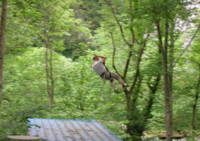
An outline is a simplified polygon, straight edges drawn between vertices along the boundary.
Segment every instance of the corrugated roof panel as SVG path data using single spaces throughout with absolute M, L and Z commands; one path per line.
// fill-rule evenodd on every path
M 84 129 L 80 126 L 76 123 L 78 122 L 74 122 L 74 120 L 69 120 L 69 122 L 72 126 L 75 130 L 76 128 L 77 134 L 81 135 L 80 136 L 80 140 L 91 140 L 91 136 L 90 135 L 86 133 L 85 129 Z
M 48 141 L 123 141 L 113 134 L 106 128 L 101 124 L 94 120 L 75 120 L 47 119 L 31 118 L 33 119 L 28 119 L 31 127 L 29 129 L 29 135 L 34 136 L 38 136 Z
M 79 126 L 84 130 L 86 135 L 91 138 L 89 138 L 90 140 L 91 141 L 95 140 L 98 141 L 102 141 L 102 137 L 98 134 L 96 134 L 92 128 L 93 127 L 89 125 L 91 124 L 87 124 L 89 123 L 85 121 L 86 122 L 79 121 L 81 120 L 76 120 L 76 124 L 78 124 L 78 126 Z
M 55 122 L 59 128 L 60 131 L 63 137 L 63 140 L 69 141 L 73 141 L 73 136 L 69 133 L 67 128 L 66 128 L 64 123 L 60 120 L 55 120 Z
M 108 139 L 114 141 L 118 139 L 116 136 L 115 136 L 107 129 L 101 124 L 99 122 L 93 121 L 92 120 L 93 124 L 96 126 L 96 130 L 97 129 L 101 132 L 108 138 L 110 138 Z

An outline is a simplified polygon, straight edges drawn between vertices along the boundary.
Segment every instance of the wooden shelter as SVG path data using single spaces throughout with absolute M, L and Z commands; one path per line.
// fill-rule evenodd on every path
M 37 136 L 47 141 L 123 141 L 118 137 L 116 136 L 101 124 L 95 120 L 78 120 L 58 119 L 47 119 L 31 118 L 33 119 L 29 119 L 28 118 L 30 127 L 29 130 L 29 135 L 32 136 Z

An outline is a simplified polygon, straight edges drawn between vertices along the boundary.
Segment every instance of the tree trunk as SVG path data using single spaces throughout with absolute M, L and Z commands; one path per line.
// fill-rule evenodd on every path
M 162 39 L 163 37 L 163 36 L 161 32 L 160 23 L 160 21 L 156 21 L 157 32 L 159 44 L 159 48 L 161 52 L 162 60 L 162 68 L 164 75 L 163 73 L 164 85 L 164 89 L 165 107 L 165 118 L 166 136 L 166 141 L 171 141 L 172 131 L 172 80 L 173 74 L 172 76 L 173 69 L 170 64 L 172 64 L 171 60 L 173 57 L 172 50 L 171 50 L 168 55 L 168 50 L 169 46 L 168 43 L 169 37 L 168 33 L 169 29 L 169 24 L 167 19 L 166 18 L 165 27 L 165 31 L 164 40 L 164 44 Z M 169 57 L 170 59 L 167 58 Z
M 53 53 L 52 48 L 51 48 L 49 43 L 50 43 L 48 35 L 45 34 L 45 65 L 46 81 L 46 89 L 47 91 L 49 104 L 51 105 L 53 104 L 54 96 L 54 86 L 53 71 Z
M 127 130 L 126 131 L 130 136 L 129 140 L 134 141 L 141 141 L 141 137 L 144 130 L 144 126 L 142 118 L 143 118 L 140 111 L 137 108 L 135 103 L 133 103 L 133 97 L 126 97 L 127 107 L 127 119 L 128 121 L 126 125 L 127 126 Z M 130 92 L 126 93 L 125 94 L 130 96 Z M 131 93 L 135 96 L 138 94 L 134 93 Z
M 3 69 L 4 57 L 5 41 L 5 33 L 6 25 L 7 9 L 7 0 L 2 0 L 2 9 L 1 16 L 0 31 L 0 102 L 2 101 L 3 97 Z
M 173 58 L 172 49 L 169 53 L 168 51 L 169 47 L 169 31 L 170 29 L 167 15 L 166 14 L 165 25 L 165 40 L 164 49 L 165 47 L 162 57 L 163 55 L 163 62 L 164 78 L 164 82 L 165 100 L 165 109 L 166 131 L 166 141 L 172 141 L 172 118 L 173 114 L 172 109 L 172 86 L 173 78 L 172 71 L 173 73 L 173 68 L 170 67 L 173 62 L 171 62 L 171 58 Z
M 164 74 L 164 85 L 165 101 L 165 116 L 166 132 L 166 141 L 171 141 L 172 139 L 171 140 L 172 132 L 172 93 L 170 87 L 171 89 L 171 85 L 169 75 L 170 77 L 166 64 L 163 64 Z M 166 59 L 165 57 L 164 60 Z
M 196 87 L 196 90 L 194 99 L 194 103 L 192 107 L 192 129 L 195 130 L 196 128 L 196 119 L 197 107 L 199 96 L 200 90 L 199 86 L 200 88 L 200 64 L 199 67 L 199 75 Z
M 53 51 L 52 46 L 50 46 L 49 53 L 49 67 L 50 67 L 49 71 L 50 77 L 49 76 L 50 82 L 50 104 L 53 104 L 54 100 L 54 83 L 53 68 Z
M 48 64 L 49 60 L 48 55 L 49 57 L 48 53 L 49 55 L 48 48 L 45 44 L 45 66 L 46 80 L 46 92 L 47 90 L 49 104 L 51 104 L 50 97 L 50 91 L 49 78 L 49 74 L 50 76 L 49 71 L 49 62 Z
M 123 87 L 123 90 L 125 95 L 127 110 L 126 108 L 127 116 L 127 133 L 130 135 L 131 141 L 140 141 L 142 135 L 145 128 L 144 115 L 144 111 L 141 111 L 137 106 L 137 101 L 141 84 L 142 84 L 141 80 L 142 77 L 140 73 L 140 67 L 142 60 L 142 56 L 144 52 L 149 35 L 149 34 L 145 37 L 139 41 L 139 40 L 136 39 L 135 30 L 133 26 L 134 17 L 133 13 L 137 13 L 139 4 L 138 2 L 140 1 L 136 0 L 136 1 L 129 0 L 129 13 L 128 11 L 129 16 L 129 20 L 130 26 L 129 30 L 130 34 L 130 37 L 126 36 L 125 31 L 125 29 L 118 18 L 117 14 L 117 10 L 113 4 L 111 0 L 105 0 L 105 2 L 110 8 L 113 16 L 119 29 L 121 37 L 124 42 L 127 46 L 129 50 L 128 53 L 123 70 L 123 73 L 120 74 L 120 73 L 115 65 L 115 61 L 114 61 L 116 50 L 114 39 L 112 32 L 111 33 L 111 38 L 113 47 L 113 51 L 112 64 L 115 71 L 118 75 L 122 77 L 122 78 L 126 83 L 127 75 L 127 74 L 130 68 L 132 60 L 135 44 L 137 43 L 140 47 L 138 51 L 139 52 L 135 51 L 135 54 L 137 57 L 134 70 L 135 70 L 132 76 L 133 80 L 130 84 L 130 87 L 128 88 Z M 151 100 L 155 97 L 151 97 L 153 98 L 150 100 L 151 104 L 146 104 L 149 106 L 148 110 L 149 110 L 147 114 L 149 114 L 150 113 L 153 102 L 153 100 Z

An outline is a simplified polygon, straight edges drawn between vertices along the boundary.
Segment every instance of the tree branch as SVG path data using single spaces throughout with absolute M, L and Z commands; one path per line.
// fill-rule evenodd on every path
M 125 81 L 126 77 L 128 70 L 130 62 L 130 60 L 132 56 L 132 50 L 129 50 L 128 56 L 126 62 L 123 74 L 123 78 Z
M 134 76 L 134 80 L 131 86 L 130 91 L 131 93 L 133 91 L 134 87 L 135 87 L 140 74 L 140 67 L 141 59 L 144 49 L 145 48 L 141 48 L 139 55 L 138 60 L 136 64 L 136 72 Z
M 138 93 L 139 94 L 142 82 L 142 78 L 140 74 L 138 77 L 138 81 L 137 86 L 134 92 L 135 92 L 135 95 L 133 97 L 133 101 L 132 99 L 133 104 L 137 104 L 136 103 L 138 97 Z M 131 91 L 130 90 L 130 92 L 131 92 Z
M 115 57 L 116 51 L 116 47 L 114 39 L 113 34 L 114 33 L 110 32 L 112 43 L 113 48 L 112 59 L 112 66 L 116 73 L 121 77 L 122 77 L 118 70 L 117 69 L 115 65 Z
M 147 104 L 144 109 L 143 111 L 144 115 L 145 123 L 149 117 L 150 119 L 150 115 L 153 103 L 154 103 L 155 94 L 158 88 L 159 83 L 161 78 L 161 74 L 159 73 L 158 73 L 155 80 L 151 85 L 149 81 L 148 84 L 147 84 L 151 92 L 150 91 L 149 98 Z
M 133 11 L 133 1 L 131 0 L 129 0 L 129 4 L 130 18 L 130 28 L 131 36 L 132 44 L 134 44 L 135 40 L 135 35 L 133 27 L 133 15 L 131 11 Z
M 165 51 L 163 47 L 162 35 L 160 27 L 160 22 L 157 20 L 155 24 L 157 29 L 157 33 L 159 42 L 158 43 L 159 50 L 163 55 Z
M 137 83 L 138 79 L 140 75 L 140 66 L 142 58 L 142 56 L 144 52 L 148 38 L 149 38 L 149 33 L 146 38 L 143 42 L 143 44 L 141 48 L 140 49 L 138 59 L 136 63 L 136 73 L 135 73 L 133 82 L 130 89 L 130 92 L 132 92 Z
M 200 24 L 199 24 L 196 30 L 193 35 L 188 41 L 188 42 L 185 43 L 187 44 L 183 44 L 182 48 L 184 48 L 184 49 L 180 54 L 179 56 L 178 54 L 178 58 L 174 61 L 174 66 L 172 67 L 176 67 L 175 66 L 179 61 L 183 55 L 191 45 L 193 41 L 197 35 L 198 31 L 199 33 L 200 28 Z
M 168 56 L 168 50 L 169 42 L 168 44 L 169 30 L 169 24 L 168 19 L 166 16 L 165 23 L 165 28 L 164 41 L 164 51 L 166 52 L 166 56 Z M 168 61 L 168 60 L 167 59 L 167 61 Z
M 155 92 L 159 83 L 161 76 L 160 72 L 159 72 L 156 77 L 156 78 L 153 83 L 148 82 L 148 84 L 147 84 L 149 88 L 151 91 L 151 92 Z
M 125 37 L 124 29 L 123 29 L 122 25 L 117 17 L 116 11 L 115 10 L 110 0 L 105 0 L 106 4 L 110 7 L 114 18 L 120 30 L 121 35 L 124 42 L 130 47 L 131 45 Z

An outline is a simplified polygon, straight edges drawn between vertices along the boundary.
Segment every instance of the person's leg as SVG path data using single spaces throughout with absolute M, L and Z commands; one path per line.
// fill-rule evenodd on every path
M 110 80 L 112 87 L 116 86 L 114 84 L 114 83 L 113 79 L 117 80 L 124 88 L 126 85 L 126 84 L 122 78 L 118 75 L 116 73 L 110 72 L 106 72 L 104 75 L 104 79 Z
M 119 82 L 123 87 L 127 85 L 126 84 L 122 78 L 120 76 L 116 74 L 111 72 L 111 77 Z

